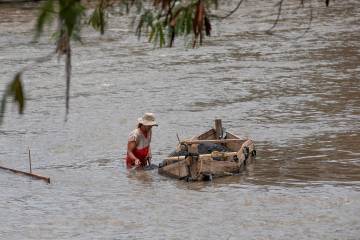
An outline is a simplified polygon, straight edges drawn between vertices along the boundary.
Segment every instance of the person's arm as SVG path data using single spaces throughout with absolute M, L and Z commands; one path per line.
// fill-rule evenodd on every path
M 149 145 L 149 150 L 147 158 L 147 162 L 150 167 L 151 163 L 152 155 L 150 146 Z
M 149 143 L 149 149 L 147 158 L 147 162 L 150 167 L 151 164 L 151 160 L 152 158 L 151 147 Z M 150 142 L 151 144 L 152 136 L 152 130 L 149 131 L 150 137 Z
M 128 142 L 128 148 L 127 150 L 128 154 L 130 157 L 131 158 L 135 160 L 135 165 L 140 165 L 141 163 L 139 159 L 133 154 L 133 150 L 135 149 L 136 145 L 136 141 L 130 141 L 132 142 Z

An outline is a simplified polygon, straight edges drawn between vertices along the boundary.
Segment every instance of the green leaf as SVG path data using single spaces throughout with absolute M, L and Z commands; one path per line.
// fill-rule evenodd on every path
M 97 6 L 90 17 L 89 22 L 88 22 L 95 30 L 100 31 L 101 34 L 103 35 L 105 31 L 105 27 L 106 23 L 105 18 L 105 9 L 100 5 L 98 6 Z
M 153 39 L 156 32 L 156 27 L 152 27 L 151 30 L 148 41 L 151 42 L 152 42 Z
M 158 23 L 156 23 L 155 27 L 154 25 L 155 32 L 154 47 L 156 47 L 156 45 L 159 39 L 159 34 Z
M 192 15 L 192 11 L 193 10 L 189 9 L 188 10 L 186 13 L 185 21 L 186 21 L 185 29 L 184 33 L 187 35 L 191 33 L 192 32 L 193 22 Z
M 14 102 L 18 104 L 18 108 L 19 114 L 23 114 L 23 113 L 25 106 L 25 101 L 22 83 L 21 76 L 21 72 L 20 72 L 15 75 L 15 76 L 13 80 L 8 84 L 3 96 L 1 103 L 0 116 L 0 124 L 2 123 L 6 107 L 7 98 L 9 97 L 13 97 L 14 101 Z
M 164 46 L 165 44 L 164 30 L 161 23 L 158 24 L 160 43 L 160 48 Z
M 5 92 L 4 94 L 1 102 L 0 111 L 0 125 L 2 124 L 5 111 L 6 106 L 6 102 L 7 96 Z
M 59 15 L 60 21 L 62 21 L 65 25 L 68 35 L 71 39 L 74 29 L 75 29 L 79 31 L 81 22 L 80 20 L 83 15 L 84 17 L 84 12 L 85 8 L 81 5 L 80 1 L 76 0 L 59 0 L 60 5 L 60 10 Z
M 54 8 L 54 0 L 46 0 L 42 5 L 40 9 L 40 12 L 37 19 L 36 24 L 36 30 L 35 39 L 38 39 L 40 36 L 43 30 L 45 24 L 51 24 L 53 20 L 53 14 L 55 13 Z
M 148 30 L 149 26 L 153 31 L 153 24 L 154 18 L 152 13 L 150 12 L 152 11 L 145 11 L 140 17 L 140 19 L 136 29 L 136 34 L 138 37 L 139 38 L 141 37 L 142 29 Z M 149 38 L 150 40 L 150 37 Z

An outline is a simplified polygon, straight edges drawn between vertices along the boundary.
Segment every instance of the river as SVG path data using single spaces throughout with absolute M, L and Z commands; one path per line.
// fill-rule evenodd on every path
M 193 49 L 186 47 L 182 39 L 177 39 L 174 48 L 156 49 L 143 38 L 138 41 L 129 26 L 127 17 L 112 13 L 105 36 L 101 36 L 88 28 L 82 29 L 83 44 L 73 42 L 73 60 L 70 107 L 70 113 L 65 123 L 65 93 L 64 62 L 56 58 L 34 67 L 23 75 L 27 101 L 24 115 L 18 115 L 16 106 L 8 104 L 4 121 L 0 128 L 0 165 L 23 170 L 28 170 L 28 147 L 31 151 L 33 171 L 51 178 L 51 184 L 0 171 L 0 239 L 265 239 L 360 239 L 360 11 L 360 1 L 330 1 L 330 8 L 325 8 L 323 1 L 312 1 L 312 22 L 309 30 L 310 9 L 307 0 L 304 8 L 298 8 L 299 1 L 285 1 L 282 16 L 272 35 L 264 33 L 275 20 L 277 12 L 276 1 L 245 1 L 238 11 L 228 19 L 213 24 L 213 36 L 205 39 L 204 46 Z M 153 131 L 153 163 L 159 163 L 173 149 L 177 141 L 176 134 L 185 139 L 211 128 L 214 118 L 221 118 L 226 129 L 238 135 L 253 138 L 257 148 L 257 161 L 239 176 L 227 177 L 208 182 L 182 182 L 158 175 L 156 171 L 131 173 L 123 165 L 128 133 L 136 126 L 136 120 L 146 112 L 154 112 L 160 126 Z M 38 4 L 0 4 L 0 94 L 16 72 L 36 58 L 47 54 L 55 48 L 47 36 L 36 43 L 31 43 Z

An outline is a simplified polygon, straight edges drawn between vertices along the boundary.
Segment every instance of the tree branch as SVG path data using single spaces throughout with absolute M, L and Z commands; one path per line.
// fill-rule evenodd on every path
M 236 12 L 244 1 L 245 0 L 240 0 L 236 7 L 227 14 L 224 16 L 211 15 L 211 17 L 219 19 L 225 19 L 229 17 Z
M 294 38 L 289 38 L 272 33 L 274 32 L 269 33 L 271 34 L 278 37 L 288 40 L 297 40 L 303 37 L 308 33 L 311 28 L 312 23 L 313 19 L 313 13 L 312 0 L 309 0 L 310 17 L 309 18 L 308 25 L 304 32 L 301 35 Z M 301 5 L 303 5 L 305 1 L 306 0 L 301 0 Z
M 279 21 L 281 14 L 282 9 L 282 5 L 284 1 L 285 0 L 281 0 L 275 5 L 278 5 L 278 10 L 277 17 L 272 27 L 265 31 L 269 34 L 271 34 L 271 32 L 277 25 Z

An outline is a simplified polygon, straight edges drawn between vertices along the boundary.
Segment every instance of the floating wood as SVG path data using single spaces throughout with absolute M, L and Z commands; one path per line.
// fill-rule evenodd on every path
M 256 155 L 255 146 L 252 140 L 248 139 L 243 139 L 229 132 L 222 132 L 224 131 L 221 124 L 221 120 L 217 119 L 215 122 L 214 127 L 207 131 L 188 140 L 181 141 L 180 143 L 187 145 L 185 148 L 178 147 L 176 151 L 164 160 L 159 166 L 158 173 L 179 179 L 193 180 L 211 180 L 216 177 L 228 176 L 239 173 L 245 169 L 247 165 L 253 161 Z M 210 146 L 207 150 L 213 152 L 210 154 L 199 154 L 198 149 L 199 145 L 204 143 L 208 143 Z M 224 149 L 228 152 L 223 152 L 221 149 Z
M 22 171 L 18 170 L 5 167 L 1 166 L 0 165 L 0 169 L 7 170 L 17 174 L 19 174 L 31 177 L 35 179 L 47 181 L 45 182 L 50 183 L 50 178 L 48 177 L 42 176 L 32 173 Z

